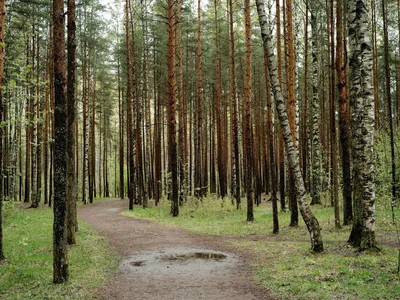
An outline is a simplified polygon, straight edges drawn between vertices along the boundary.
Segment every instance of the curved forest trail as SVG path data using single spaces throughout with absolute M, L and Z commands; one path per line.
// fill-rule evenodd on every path
M 210 300 L 217 299 L 242 300 L 271 299 L 268 295 L 267 291 L 258 286 L 252 279 L 253 273 L 244 254 L 225 243 L 221 237 L 209 237 L 197 235 L 178 228 L 164 226 L 153 222 L 122 216 L 121 212 L 128 207 L 126 200 L 112 200 L 98 201 L 91 205 L 79 208 L 78 217 L 90 224 L 109 240 L 111 246 L 122 258 L 120 266 L 109 282 L 98 290 L 98 296 L 103 299 L 132 299 L 143 300 L 194 299 L 198 300 L 205 299 Z

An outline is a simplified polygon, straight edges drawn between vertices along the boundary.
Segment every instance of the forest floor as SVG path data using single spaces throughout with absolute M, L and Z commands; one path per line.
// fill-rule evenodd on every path
M 113 250 L 121 256 L 122 261 L 117 271 L 106 285 L 98 289 L 98 297 L 105 299 L 150 299 L 154 300 L 181 299 L 189 300 L 194 299 L 228 299 L 232 300 L 247 299 L 272 299 L 266 290 L 259 286 L 253 279 L 254 271 L 250 266 L 252 255 L 228 244 L 221 237 L 198 235 L 179 228 L 162 225 L 151 221 L 141 220 L 121 215 L 122 211 L 127 209 L 128 205 L 127 200 L 111 199 L 113 200 L 97 201 L 92 205 L 80 207 L 78 217 L 91 225 L 107 238 Z

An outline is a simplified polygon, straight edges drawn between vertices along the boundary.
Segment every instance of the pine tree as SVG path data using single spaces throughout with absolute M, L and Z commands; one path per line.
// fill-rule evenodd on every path
M 4 129 L 0 128 L 0 261 L 5 259 L 3 247 L 3 219 L 2 215 L 3 195 L 3 177 L 2 173 L 3 169 L 3 158 L 2 160 L 3 146 L 2 142 L 3 140 L 3 130 Z M 6 10 L 5 4 L 5 0 L 0 0 L 0 88 L 3 84 L 4 57 L 5 52 L 4 47 L 5 18 Z M 1 87 L 0 90 L 0 123 L 4 122 L 3 121 L 3 92 Z
M 53 226 L 54 232 L 54 240 L 53 249 L 54 253 L 53 272 L 53 283 L 63 283 L 68 281 L 67 235 L 66 227 L 67 207 L 66 191 L 67 151 L 66 139 L 67 131 L 66 71 L 64 22 L 65 24 L 64 3 L 62 0 L 53 0 L 54 47 L 54 80 L 55 102 L 55 135 L 54 158 L 54 186 L 56 186 L 54 193 L 54 222 Z

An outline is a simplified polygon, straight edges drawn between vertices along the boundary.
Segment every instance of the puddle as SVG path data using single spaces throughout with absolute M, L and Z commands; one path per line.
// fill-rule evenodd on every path
M 221 253 L 203 252 L 193 252 L 195 253 L 181 254 L 174 255 L 161 257 L 161 260 L 172 261 L 183 261 L 187 260 L 196 259 L 211 260 L 220 261 L 227 258 L 227 255 Z
M 116 212 L 120 209 L 118 208 L 108 208 L 103 210 L 106 210 L 104 211 L 111 212 Z
M 158 277 L 169 276 L 167 277 L 200 276 L 204 276 L 204 274 L 223 272 L 236 264 L 237 260 L 233 255 L 212 250 L 206 249 L 174 248 L 169 249 L 164 249 L 146 252 L 141 252 L 123 261 L 119 268 L 119 272 L 135 275 L 146 275 Z

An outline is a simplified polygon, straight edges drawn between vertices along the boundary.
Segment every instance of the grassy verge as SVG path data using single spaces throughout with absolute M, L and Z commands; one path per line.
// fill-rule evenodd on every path
M 23 209 L 19 210 L 7 209 L 4 227 L 4 243 L 7 260 L 0 264 L 0 299 L 87 299 L 93 297 L 95 288 L 104 284 L 111 272 L 115 270 L 118 264 L 118 258 L 109 248 L 106 241 L 93 229 L 83 222 L 79 222 L 79 231 L 77 237 L 78 244 L 69 248 L 68 256 L 69 260 L 69 283 L 55 286 L 52 282 L 52 234 L 53 214 L 52 209 L 44 208 L 40 209 Z
M 201 202 L 195 199 L 191 199 L 182 207 L 178 218 L 172 218 L 169 213 L 169 201 L 161 201 L 161 206 L 124 212 L 125 215 L 151 220 L 164 224 L 182 227 L 193 232 L 200 234 L 221 236 L 230 242 L 234 246 L 253 253 L 255 258 L 256 280 L 270 291 L 271 295 L 282 298 L 305 299 L 394 299 L 400 297 L 400 282 L 398 274 L 396 274 L 398 253 L 396 228 L 390 222 L 390 209 L 381 207 L 376 210 L 376 222 L 377 238 L 381 252 L 359 253 L 345 243 L 352 227 L 348 226 L 338 230 L 334 228 L 333 208 L 313 207 L 314 212 L 320 222 L 325 246 L 325 252 L 317 255 L 309 251 L 310 245 L 308 233 L 302 220 L 297 228 L 288 227 L 290 217 L 289 213 L 280 212 L 279 217 L 281 229 L 278 235 L 271 234 L 272 226 L 272 217 L 270 204 L 264 204 L 259 207 L 255 208 L 255 222 L 245 222 L 245 209 L 236 210 L 229 200 L 221 201 L 212 196 Z

